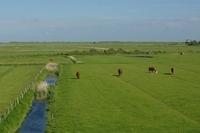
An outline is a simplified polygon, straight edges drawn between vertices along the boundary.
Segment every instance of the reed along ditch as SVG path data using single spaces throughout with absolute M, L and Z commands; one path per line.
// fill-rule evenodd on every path
M 35 99 L 32 104 L 32 106 L 23 123 L 21 127 L 18 132 L 19 133 L 45 133 L 47 117 L 48 103 L 47 99 L 40 100 L 36 99 Z M 47 75 L 44 81 L 48 84 L 48 88 L 50 89 L 54 89 L 56 85 L 58 77 L 58 76 L 54 74 L 50 74 L 48 75 Z M 50 95 L 52 95 L 51 93 Z

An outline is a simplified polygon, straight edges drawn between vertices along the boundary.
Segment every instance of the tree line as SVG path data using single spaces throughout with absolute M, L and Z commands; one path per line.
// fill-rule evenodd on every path
M 198 46 L 199 45 L 200 47 L 200 41 L 194 40 L 186 40 L 185 43 L 186 45 L 191 46 Z

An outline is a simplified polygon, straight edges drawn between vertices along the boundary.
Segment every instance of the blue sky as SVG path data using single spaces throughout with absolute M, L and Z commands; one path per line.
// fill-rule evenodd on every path
M 200 39 L 200 0 L 0 0 L 0 41 L 183 41 L 187 39 Z

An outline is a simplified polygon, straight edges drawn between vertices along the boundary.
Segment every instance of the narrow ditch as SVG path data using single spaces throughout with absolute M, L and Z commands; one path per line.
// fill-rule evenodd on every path
M 32 104 L 31 110 L 30 110 L 23 123 L 21 127 L 18 132 L 19 133 L 44 133 L 46 128 L 47 111 L 48 105 L 47 99 L 39 100 L 35 99 Z M 44 81 L 47 83 L 50 89 L 55 88 L 58 77 L 58 76 L 54 74 L 50 74 L 48 75 L 47 75 Z

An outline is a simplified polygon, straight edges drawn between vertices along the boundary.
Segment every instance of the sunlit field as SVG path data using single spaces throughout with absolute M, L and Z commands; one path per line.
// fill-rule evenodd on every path
M 199 88 L 200 74 L 200 47 L 196 46 L 187 46 L 182 43 L 135 43 L 105 42 L 89 43 L 22 43 L 0 44 L 0 116 L 5 115 L 12 103 L 16 101 L 27 86 L 34 81 L 35 77 L 46 64 L 51 61 L 55 62 L 59 64 L 59 75 L 57 84 L 53 91 L 54 95 L 48 102 L 46 132 L 64 133 L 66 132 L 95 133 L 109 132 L 118 133 L 142 133 L 148 132 L 155 133 L 175 133 L 179 132 L 190 133 L 196 133 L 200 132 L 200 114 L 199 110 L 200 104 L 200 86 Z M 0 128 L 7 127 L 15 129 L 19 128 L 20 124 L 16 125 L 11 121 L 7 121 L 4 127 L 0 122 Z M 148 68 L 151 66 L 157 67 L 158 73 L 149 73 Z M 23 121 L 24 117 L 18 117 L 13 121 Z M 119 68 L 124 72 L 119 77 L 117 72 Z M 80 79 L 76 79 L 76 72 L 80 72 Z M 171 74 L 170 70 L 173 66 L 175 73 Z M 29 109 L 22 112 L 25 116 Z M 1 131 L 12 131 L 7 128 Z

